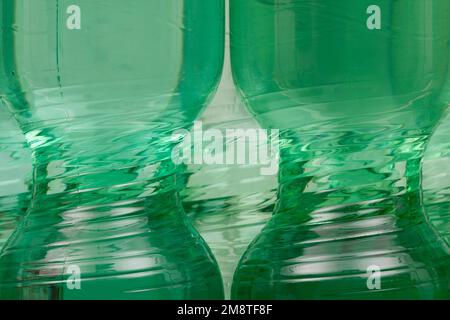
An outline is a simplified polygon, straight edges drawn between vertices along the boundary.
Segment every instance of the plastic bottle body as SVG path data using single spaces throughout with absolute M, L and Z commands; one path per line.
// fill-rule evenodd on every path
M 215 90 L 221 69 L 223 50 L 223 2 L 211 1 L 206 5 L 201 1 L 135 1 L 126 5 L 121 1 L 78 1 L 75 6 L 71 1 L 3 1 L 1 6 L 3 37 L 7 44 L 2 50 L 1 93 L 25 134 L 34 156 L 33 200 L 25 218 L 0 255 L 0 294 L 1 298 L 48 299 L 219 299 L 223 297 L 222 281 L 215 260 L 208 247 L 186 219 L 179 200 L 178 169 L 171 160 L 171 150 L 176 142 L 171 135 L 173 131 L 190 126 Z
M 8 112 L 0 100 L 0 126 L 1 130 L 0 137 L 0 251 L 15 229 L 19 221 L 24 214 L 30 201 L 29 182 L 31 178 L 30 171 L 31 167 L 30 154 L 25 142 L 25 138 L 17 127 L 16 122 Z
M 272 219 L 247 250 L 234 276 L 233 293 L 234 298 L 329 299 L 421 299 L 448 298 L 449 265 L 450 261 L 449 251 L 429 225 L 423 213 L 421 189 L 421 159 L 428 140 L 449 102 L 449 1 L 343 1 L 269 0 L 235 1 L 231 2 L 231 49 L 234 78 L 248 107 L 264 127 L 281 129 L 281 163 L 277 204 Z

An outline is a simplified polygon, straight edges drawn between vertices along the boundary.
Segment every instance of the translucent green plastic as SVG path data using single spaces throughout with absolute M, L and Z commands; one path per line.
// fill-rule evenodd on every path
M 243 299 L 449 299 L 450 251 L 425 218 L 422 204 L 421 183 L 421 159 L 430 136 L 450 102 L 449 53 L 450 29 L 450 2 L 446 0 L 245 0 L 231 0 L 231 50 L 234 79 L 249 109 L 264 128 L 280 128 L 282 137 L 278 197 L 273 217 L 249 247 L 242 258 L 234 276 L 232 297 Z
M 178 195 L 180 184 L 177 178 L 177 169 L 171 160 L 171 150 L 176 142 L 171 135 L 174 130 L 190 126 L 215 90 L 221 71 L 223 55 L 224 3 L 220 0 L 135 0 L 130 2 L 119 0 L 56 0 L 3 0 L 0 4 L 0 17 L 2 45 L 0 49 L 0 94 L 23 131 L 33 154 L 34 175 L 31 205 L 21 223 L 5 245 L 0 256 L 0 299 L 223 299 L 222 280 L 215 260 L 206 244 L 185 218 Z
M 24 137 L 20 132 L 13 117 L 8 113 L 4 104 L 0 100 L 0 250 L 2 249 L 7 240 L 15 229 L 20 218 L 24 215 L 30 200 L 30 196 L 28 183 L 31 177 L 30 171 L 30 153 L 26 146 Z

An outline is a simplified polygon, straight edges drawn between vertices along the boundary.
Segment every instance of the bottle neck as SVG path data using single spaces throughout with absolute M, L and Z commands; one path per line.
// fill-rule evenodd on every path
M 291 132 L 285 134 L 281 158 L 279 180 L 278 202 L 275 210 L 276 214 L 296 219 L 300 222 L 321 223 L 343 219 L 373 216 L 391 215 L 420 218 L 422 210 L 421 181 L 421 160 L 427 140 L 426 134 L 409 139 L 408 138 L 396 139 L 388 133 L 376 137 L 366 138 L 359 133 L 352 132 L 334 133 L 323 133 L 319 136 L 312 135 L 305 139 Z
M 106 132 L 74 132 L 64 133 L 51 130 L 51 132 L 40 131 L 38 135 L 28 132 L 26 136 L 32 149 L 34 166 L 32 203 L 29 212 L 29 223 L 49 225 L 60 222 L 71 216 L 84 216 L 107 215 L 114 216 L 138 214 L 157 215 L 164 213 L 168 215 L 177 215 L 182 212 L 178 194 L 181 182 L 179 178 L 180 168 L 173 163 L 170 157 L 171 146 L 166 137 L 156 136 L 150 137 L 146 131 L 137 131 L 129 134 L 113 130 Z

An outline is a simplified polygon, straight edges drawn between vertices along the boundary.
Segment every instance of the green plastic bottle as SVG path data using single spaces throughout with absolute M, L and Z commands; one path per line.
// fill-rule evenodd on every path
M 449 299 L 450 251 L 424 217 L 421 190 L 421 159 L 430 136 L 450 101 L 449 54 L 450 28 L 450 2 L 446 0 L 231 0 L 231 51 L 234 79 L 248 107 L 263 127 L 281 130 L 278 200 L 272 218 L 244 254 L 234 275 L 232 297 L 243 299 Z
M 120 0 L 5 0 L 0 3 L 0 33 L 3 43 L 0 49 L 0 94 L 22 129 L 33 154 L 34 175 L 31 205 L 23 220 L 3 249 L 0 256 L 0 299 L 223 299 L 222 279 L 215 260 L 207 246 L 185 217 L 178 194 L 181 185 L 171 155 L 172 147 L 179 141 L 172 136 L 172 131 L 190 127 L 217 87 L 223 61 L 224 9 L 223 1 L 138 0 L 127 2 Z
M 24 214 L 28 206 L 30 198 L 29 185 L 31 167 L 30 154 L 25 142 L 24 136 L 22 135 L 13 118 L 7 111 L 1 100 L 0 103 L 0 251 L 15 229 L 20 219 Z

